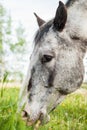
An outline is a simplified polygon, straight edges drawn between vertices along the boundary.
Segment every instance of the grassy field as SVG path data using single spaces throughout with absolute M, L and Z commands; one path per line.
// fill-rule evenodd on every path
M 87 93 L 85 94 L 80 94 L 76 93 L 74 94 L 68 95 L 66 99 L 50 114 L 51 118 L 50 122 L 47 124 L 43 126 L 40 126 L 38 130 L 87 130 Z M 34 130 L 34 126 L 27 126 L 25 122 L 23 120 L 22 122 L 21 116 L 16 114 L 17 107 L 17 103 L 19 90 L 18 88 L 5 88 L 3 91 L 3 93 L 2 98 L 0 95 L 0 130 Z M 83 88 L 87 88 L 87 84 L 82 86 Z M 1 90 L 0 92 L 1 94 Z

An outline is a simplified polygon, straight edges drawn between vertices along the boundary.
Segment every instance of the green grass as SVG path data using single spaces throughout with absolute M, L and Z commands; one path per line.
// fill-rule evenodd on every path
M 83 88 L 87 89 L 87 83 L 83 84 L 82 83 L 82 88 Z
M 72 95 L 68 95 L 66 99 L 50 114 L 51 118 L 50 122 L 48 124 L 41 126 L 40 126 L 38 130 L 87 130 L 87 95 L 75 94 L 70 94 Z M 17 102 L 18 98 L 19 90 L 18 88 L 5 88 L 3 92 L 3 97 L 0 97 L 0 130 L 33 130 L 34 128 L 34 126 L 28 126 L 25 124 L 27 123 L 22 120 L 20 115 L 16 114 L 17 106 Z M 84 88 L 87 88 L 87 85 L 83 85 Z

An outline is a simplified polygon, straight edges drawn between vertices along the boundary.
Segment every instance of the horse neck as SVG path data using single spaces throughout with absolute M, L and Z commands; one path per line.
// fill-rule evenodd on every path
M 87 0 L 76 0 L 76 2 L 74 2 L 70 7 L 69 6 L 67 10 L 68 12 L 68 17 L 66 27 L 66 29 L 69 34 L 69 35 L 78 37 L 86 41 L 87 41 Z

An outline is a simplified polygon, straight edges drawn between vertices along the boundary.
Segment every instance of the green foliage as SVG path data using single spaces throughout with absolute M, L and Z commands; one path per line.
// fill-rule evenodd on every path
M 17 41 L 13 44 L 11 42 L 10 46 L 10 50 L 15 53 L 20 53 L 21 54 L 22 53 L 23 54 L 25 50 L 25 46 L 27 42 L 26 39 L 25 30 L 22 24 L 20 22 L 18 26 L 15 30 L 16 36 Z
M 6 12 L 5 11 L 4 7 L 0 4 L 0 54 L 3 53 L 3 35 L 4 29 L 3 31 L 4 21 L 4 17 Z
M 86 88 L 87 90 L 87 83 L 84 83 L 82 86 L 82 88 Z
M 87 130 L 87 95 L 75 94 L 70 94 L 72 95 L 67 96 L 67 98 L 50 114 L 51 118 L 51 119 L 49 123 L 42 126 L 40 126 L 38 130 Z M 18 97 L 19 89 L 15 88 L 5 88 L 4 90 L 4 94 L 3 98 L 0 99 L 0 130 L 34 130 L 34 126 L 27 126 L 26 124 L 22 119 L 20 115 L 16 114 L 17 106 Z
M 3 44 L 6 44 L 4 43 L 9 44 L 8 39 L 9 41 L 9 37 L 11 34 L 11 26 L 12 22 L 10 14 L 7 13 L 3 5 L 0 3 L 0 52 L 1 54 L 6 53 L 4 51 Z
M 2 80 L 1 93 L 1 97 L 3 97 L 3 93 L 4 91 L 3 88 L 4 90 L 3 86 L 7 79 L 8 73 L 9 72 L 5 72 Z
M 9 89 L 11 88 L 8 88 L 4 89 L 4 94 L 3 98 L 0 99 L 0 130 L 29 130 L 29 127 L 27 127 L 25 122 L 23 122 L 23 119 L 22 121 L 21 116 L 16 113 L 17 108 L 17 104 L 18 96 L 19 89 L 15 88 Z

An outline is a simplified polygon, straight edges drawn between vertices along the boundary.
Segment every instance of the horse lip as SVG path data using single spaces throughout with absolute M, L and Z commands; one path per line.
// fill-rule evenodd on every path
M 27 125 L 31 126 L 32 125 L 38 122 L 39 120 L 40 124 L 42 124 L 43 118 L 43 116 L 44 118 L 43 113 L 40 113 L 37 118 L 32 119 L 28 119 L 27 121 Z
M 27 124 L 28 125 L 30 126 L 33 125 L 38 119 L 39 121 L 39 117 L 35 119 L 30 119 L 29 115 L 28 114 L 24 109 L 22 113 L 22 118 Z
M 36 118 L 31 119 L 29 115 L 26 110 L 23 110 L 22 114 L 22 118 L 25 122 L 26 120 L 27 125 L 31 126 L 31 125 L 35 124 L 38 120 L 42 123 L 44 116 L 45 115 L 41 112 L 38 114 Z

